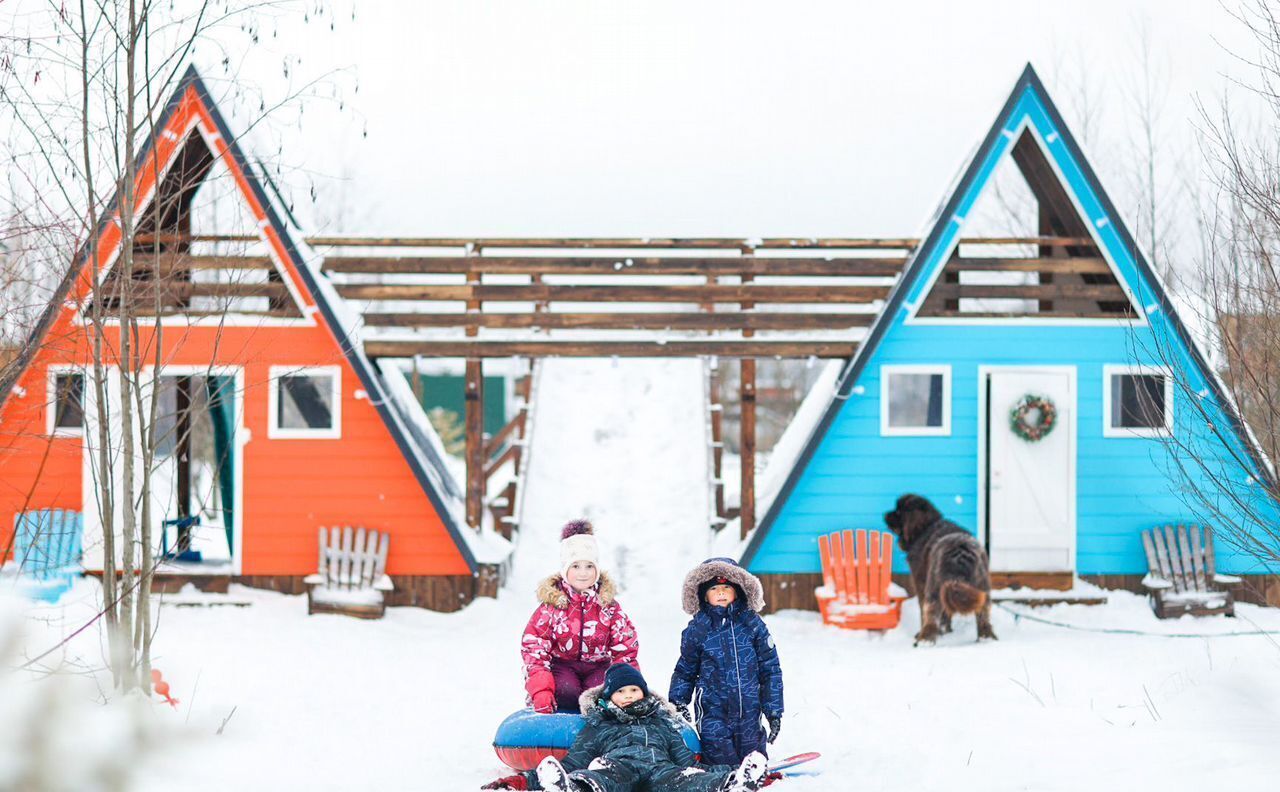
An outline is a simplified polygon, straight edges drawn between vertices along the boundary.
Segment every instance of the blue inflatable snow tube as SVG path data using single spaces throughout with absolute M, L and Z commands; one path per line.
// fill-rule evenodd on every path
M 511 714 L 499 725 L 493 742 L 496 753 L 502 762 L 513 769 L 520 771 L 533 770 L 545 756 L 563 757 L 585 724 L 584 716 L 567 713 L 540 714 L 528 709 L 521 709 Z M 695 755 L 700 754 L 700 741 L 694 728 L 685 722 L 682 726 L 682 735 L 685 743 Z

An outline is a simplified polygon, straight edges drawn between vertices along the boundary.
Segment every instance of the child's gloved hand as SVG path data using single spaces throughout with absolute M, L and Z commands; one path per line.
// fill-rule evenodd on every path
M 544 690 L 536 692 L 532 696 L 532 702 L 535 712 L 546 714 L 550 714 L 556 712 L 556 702 L 554 692 Z
M 514 775 L 500 778 L 481 787 L 484 790 L 528 790 L 528 784 L 526 778 L 522 775 Z
M 529 695 L 535 711 L 541 713 L 553 713 L 556 709 L 555 694 L 554 696 L 555 684 L 554 679 L 549 670 L 541 669 L 529 675 L 525 683 L 525 688 Z
M 770 744 L 774 743 L 780 731 L 781 723 L 781 716 L 771 716 L 766 718 L 768 726 L 767 742 Z
M 675 703 L 674 705 L 681 718 L 692 724 L 693 720 L 688 704 Z

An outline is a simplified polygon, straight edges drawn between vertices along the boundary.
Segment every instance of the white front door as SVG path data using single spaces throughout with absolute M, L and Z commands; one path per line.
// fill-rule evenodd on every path
M 986 520 L 991 569 L 1003 572 L 1058 572 L 1074 570 L 1076 517 L 1075 498 L 1076 373 L 1074 367 L 988 368 L 983 382 L 985 391 L 987 440 L 986 448 L 987 486 Z M 1029 394 L 1050 399 L 1056 408 L 1057 422 L 1051 432 L 1036 442 L 1025 440 L 1011 429 L 1011 413 L 1023 397 Z

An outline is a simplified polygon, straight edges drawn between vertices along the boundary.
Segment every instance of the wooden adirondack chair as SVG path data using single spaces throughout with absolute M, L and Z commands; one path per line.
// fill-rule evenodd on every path
M 824 584 L 814 591 L 824 622 L 848 629 L 886 630 L 896 627 L 901 618 L 901 606 L 908 593 L 891 581 L 891 573 L 894 536 L 888 532 L 860 530 L 848 530 L 818 537 Z
M 80 566 L 83 535 L 83 519 L 79 512 L 51 509 L 19 513 L 16 517 L 12 565 L 20 576 L 19 589 L 27 598 L 53 603 L 72 587 L 75 578 L 83 572 Z
M 1237 585 L 1242 581 L 1238 576 L 1216 574 L 1212 529 L 1205 527 L 1202 540 L 1200 526 L 1169 525 L 1142 531 L 1142 540 L 1150 570 L 1141 583 L 1149 592 L 1155 613 L 1160 619 L 1172 618 L 1187 614 L 1198 616 L 1223 614 L 1234 617 L 1234 599 L 1231 591 L 1221 587 Z
M 389 534 L 348 527 L 319 528 L 319 572 L 303 579 L 308 586 L 308 613 L 337 613 L 370 619 L 381 618 L 385 613 L 385 594 L 395 588 L 385 570 L 389 547 Z

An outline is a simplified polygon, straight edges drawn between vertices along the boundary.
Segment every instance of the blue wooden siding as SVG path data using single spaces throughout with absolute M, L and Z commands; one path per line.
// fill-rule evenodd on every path
M 1026 119 L 1035 128 L 1140 306 L 1155 310 L 1154 294 L 1117 232 L 1117 219 L 1106 217 L 1100 201 L 1049 120 L 1040 98 L 1028 87 L 1006 122 L 1002 135 L 971 182 L 955 216 L 937 219 L 948 227 L 923 270 L 785 503 L 749 566 L 755 572 L 819 572 L 816 536 L 833 530 L 858 527 L 883 527 L 882 515 L 902 492 L 916 492 L 930 498 L 952 519 L 976 532 L 980 489 L 978 462 L 979 365 L 1064 365 L 1076 367 L 1077 409 L 1077 572 L 1084 574 L 1138 574 L 1147 570 L 1138 532 L 1162 521 L 1188 519 L 1194 513 L 1182 493 L 1183 482 L 1165 440 L 1103 437 L 1103 372 L 1106 365 L 1173 365 L 1206 403 L 1218 426 L 1230 426 L 1226 414 L 1212 400 L 1201 372 L 1164 315 L 1156 309 L 1147 324 L 961 324 L 935 325 L 907 322 L 911 307 L 923 299 L 935 273 L 948 259 L 963 221 Z M 951 435 L 942 437 L 880 437 L 880 366 L 892 364 L 951 365 Z M 1223 460 L 1240 451 L 1215 441 L 1182 390 L 1175 385 L 1173 408 L 1177 436 L 1192 439 Z M 1261 572 L 1255 561 L 1220 546 L 1219 569 L 1237 573 Z M 1246 489 L 1249 471 L 1233 468 L 1233 473 Z

